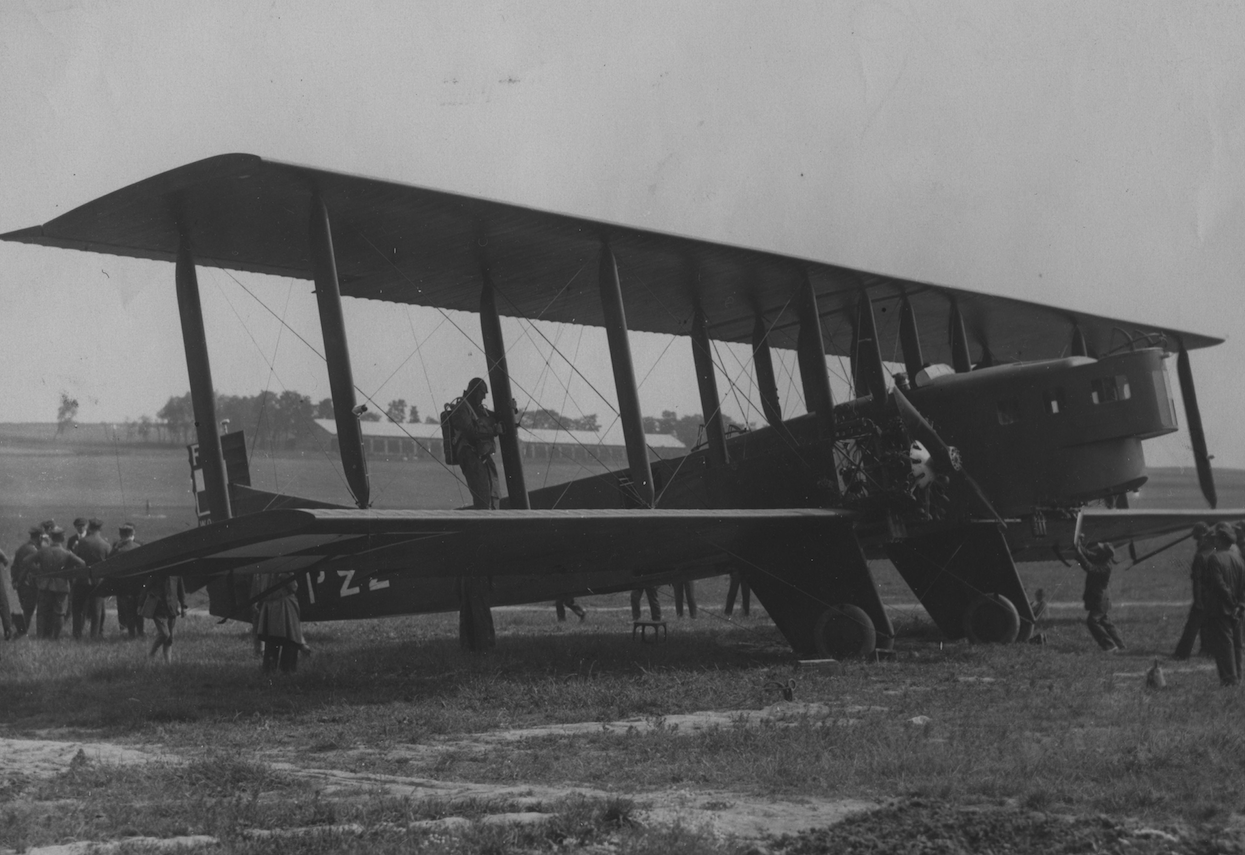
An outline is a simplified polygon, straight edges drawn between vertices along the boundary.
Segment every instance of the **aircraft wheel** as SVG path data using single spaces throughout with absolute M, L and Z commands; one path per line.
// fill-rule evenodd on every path
M 969 606 L 964 615 L 964 632 L 970 641 L 976 643 L 995 643 L 1006 644 L 1014 642 L 1018 637 L 1020 629 L 1020 620 L 1017 610 L 1010 600 L 1000 594 L 980 594 Z
M 876 649 L 876 630 L 870 618 L 861 608 L 850 604 L 841 604 L 825 609 L 814 626 L 814 644 L 817 654 L 823 658 L 843 659 L 868 657 Z

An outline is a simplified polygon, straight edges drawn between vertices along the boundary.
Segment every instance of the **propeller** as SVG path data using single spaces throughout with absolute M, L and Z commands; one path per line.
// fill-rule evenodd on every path
M 958 450 L 946 443 L 900 390 L 896 387 L 892 391 L 901 417 L 909 433 L 926 456 L 919 461 L 921 468 L 934 464 L 934 469 L 963 480 L 968 486 L 986 512 L 1001 524 L 1005 524 L 980 486 L 964 468 Z M 918 463 L 915 447 L 910 453 L 915 473 Z
M 1200 488 L 1209 506 L 1213 509 L 1217 507 L 1217 498 L 1212 470 L 1190 365 L 1188 354 L 1183 342 L 1180 341 L 1177 359 L 1177 369 Z

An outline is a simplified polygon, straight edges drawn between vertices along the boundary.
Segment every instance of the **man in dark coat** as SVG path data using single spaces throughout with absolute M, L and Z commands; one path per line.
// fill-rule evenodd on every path
M 8 580 L 0 577 L 0 622 L 3 626 L 3 635 L 6 642 L 13 637 L 13 618 L 9 596 L 9 587 Z M 7 554 L 0 550 L 0 575 L 7 576 L 10 568 L 10 562 Z
M 40 548 L 36 558 L 35 584 L 38 591 L 37 621 L 38 637 L 46 639 L 58 639 L 66 617 L 71 583 L 60 575 L 66 570 L 85 568 L 85 562 L 67 549 L 65 545 L 65 534 L 62 528 L 55 526 L 50 533 L 51 543 Z
M 1223 686 L 1235 686 L 1241 683 L 1242 647 L 1241 617 L 1245 607 L 1245 563 L 1235 546 L 1235 533 L 1228 523 L 1218 523 L 1213 530 L 1215 549 L 1206 559 L 1202 585 L 1205 609 L 1205 639 L 1216 661 L 1220 681 Z
M 267 672 L 279 667 L 282 672 L 290 673 L 296 670 L 300 651 L 308 650 L 301 630 L 300 609 L 297 597 L 298 582 L 292 577 L 282 581 L 282 575 L 275 574 L 255 574 L 252 578 L 252 598 L 260 597 L 256 622 L 257 637 L 264 645 L 263 669 Z
M 74 582 L 71 591 L 72 626 L 74 638 L 80 638 L 85 623 L 89 623 L 89 634 L 92 639 L 103 636 L 105 598 L 95 595 L 95 582 L 89 579 Z M 71 549 L 78 557 L 82 558 L 88 568 L 103 561 L 111 554 L 112 548 L 101 532 L 103 524 L 100 520 L 92 518 L 86 528 L 86 532 Z
M 180 576 L 162 576 L 154 574 L 147 578 L 144 588 L 143 601 L 140 611 L 142 617 L 152 620 L 156 635 L 149 652 L 149 658 L 153 658 L 158 650 L 162 652 L 164 662 L 170 663 L 174 629 L 177 617 L 185 614 L 186 610 L 184 582 Z
M 1108 543 L 1094 543 L 1084 547 L 1077 543 L 1077 560 L 1086 574 L 1083 602 L 1088 615 L 1087 625 L 1092 637 L 1104 651 L 1113 653 L 1126 648 L 1122 638 L 1109 618 L 1110 600 L 1108 589 L 1115 549 Z
M 1202 632 L 1205 613 L 1201 586 L 1207 557 L 1214 551 L 1214 540 L 1206 523 L 1198 523 L 1193 527 L 1192 534 L 1195 545 L 1195 551 L 1191 564 L 1192 602 L 1184 628 L 1173 655 L 1173 659 L 1182 660 L 1188 659 L 1192 653 L 1194 643 Z
M 37 592 L 34 581 L 35 560 L 45 535 L 42 526 L 34 526 L 29 529 L 29 539 L 16 550 L 11 567 L 11 580 L 13 589 L 19 601 L 12 606 L 21 610 L 21 621 L 17 628 L 18 637 L 31 631 L 37 603 Z
M 123 581 L 115 583 L 118 617 L 118 621 L 122 629 L 131 639 L 145 636 L 144 619 L 139 613 L 140 599 L 144 589 L 140 581 Z M 129 551 L 141 545 L 135 538 L 135 526 L 131 523 L 125 523 L 119 529 L 120 538 L 114 543 L 112 549 L 113 553 Z
M 478 377 L 472 379 L 461 397 L 454 405 L 449 417 L 453 432 L 453 443 L 455 458 L 462 471 L 473 500 L 473 509 L 497 509 L 499 505 L 498 473 L 493 458 L 495 444 L 493 438 L 501 434 L 501 428 L 494 414 L 485 408 L 484 401 L 488 388 L 484 380 Z

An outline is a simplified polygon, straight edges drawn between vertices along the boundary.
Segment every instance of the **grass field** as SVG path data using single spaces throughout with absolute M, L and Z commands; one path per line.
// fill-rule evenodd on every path
M 664 852 L 975 851 L 1223 851 L 1240 846 L 1245 801 L 1245 695 L 1221 689 L 1205 662 L 1166 663 L 1168 689 L 1147 691 L 1143 672 L 1172 649 L 1185 615 L 1187 547 L 1113 579 L 1114 618 L 1131 646 L 1126 655 L 1101 655 L 1090 641 L 1079 605 L 1081 572 L 1055 563 L 1022 565 L 1024 580 L 1054 601 L 1045 646 L 982 647 L 944 643 L 885 562 L 873 568 L 900 635 L 892 662 L 849 664 L 843 674 L 793 671 L 789 650 L 762 611 L 749 618 L 723 616 L 724 579 L 699 583 L 700 618 L 672 622 L 668 643 L 633 643 L 626 596 L 587 598 L 588 621 L 557 624 L 551 606 L 497 610 L 498 650 L 482 657 L 458 650 L 454 614 L 309 626 L 313 655 L 292 677 L 262 674 L 243 630 L 194 614 L 181 625 L 173 667 L 150 665 L 141 646 L 110 635 L 99 643 L 21 641 L 0 646 L 0 739 L 85 740 L 159 753 L 144 766 L 85 754 L 47 776 L 0 763 L 0 846 L 17 850 L 64 841 L 211 835 L 196 851 Z M 88 513 L 133 518 L 148 537 L 190 525 L 184 457 L 172 452 L 120 458 L 127 499 L 120 504 L 115 456 L 6 454 L 0 519 L 4 538 L 15 545 L 30 520 Z M 757 805 L 820 805 L 847 798 L 871 801 L 878 808 L 833 829 L 764 841 L 732 839 L 661 811 L 698 795 L 709 814 L 727 816 Z M 373 482 L 396 506 L 445 498 L 435 465 L 373 462 Z M 279 460 L 270 487 L 331 499 L 335 474 L 311 460 Z M 1161 472 L 1141 501 L 1198 506 L 1190 478 Z M 779 686 L 797 680 L 787 720 L 749 718 L 780 700 Z M 678 716 L 700 711 L 722 711 L 728 724 L 690 732 Z M 1241 474 L 1220 472 L 1222 505 L 1240 505 Z M 539 811 L 540 824 L 492 824 L 486 816 Z M 457 788 L 455 797 L 426 795 L 428 783 Z M 547 729 L 521 738 L 500 738 L 533 726 Z M 426 824 L 446 817 L 462 817 L 461 825 Z M 611 731 L 598 723 L 632 721 Z

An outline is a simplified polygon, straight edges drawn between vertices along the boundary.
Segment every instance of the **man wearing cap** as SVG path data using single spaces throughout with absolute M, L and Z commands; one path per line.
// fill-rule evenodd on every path
M 73 521 L 74 533 L 69 535 L 66 544 L 66 548 L 73 552 L 78 541 L 85 536 L 87 528 L 87 518 L 79 517 Z
M 1100 542 L 1084 546 L 1077 544 L 1077 560 L 1086 574 L 1083 602 L 1088 613 L 1087 624 L 1092 637 L 1104 651 L 1114 653 L 1126 648 L 1119 633 L 1109 618 L 1110 599 L 1108 589 L 1115 549 L 1109 544 Z
M 37 629 L 39 638 L 58 639 L 67 614 L 70 589 L 70 580 L 61 576 L 64 571 L 79 568 L 85 568 L 85 562 L 65 548 L 65 530 L 55 525 L 50 533 L 51 543 L 40 547 L 36 558 L 35 583 L 38 591 Z
M 488 387 L 481 377 L 472 378 L 462 396 L 453 406 L 449 418 L 453 433 L 453 451 L 471 493 L 474 509 L 497 509 L 499 505 L 498 473 L 493 458 L 495 444 L 493 438 L 501 434 L 501 428 L 494 414 L 485 408 L 484 402 Z
M 42 526 L 31 526 L 28 531 L 29 540 L 17 548 L 11 566 L 11 580 L 13 589 L 18 601 L 10 605 L 21 610 L 21 619 L 17 626 L 17 633 L 19 637 L 30 631 L 37 604 L 37 591 L 34 584 L 34 561 L 37 556 L 44 534 Z
M 1191 564 L 1192 604 L 1181 636 L 1172 657 L 1178 660 L 1187 660 L 1192 653 L 1194 643 L 1203 632 L 1205 612 L 1201 587 L 1207 557 L 1214 551 L 1214 541 L 1208 525 L 1200 521 L 1192 529 L 1195 551 Z M 1202 646 L 1206 646 L 1204 634 Z
M 74 638 L 81 638 L 84 624 L 89 623 L 89 636 L 96 639 L 103 636 L 105 613 L 105 597 L 95 596 L 96 582 L 89 579 L 74 581 L 71 590 L 72 626 Z M 111 554 L 111 546 L 101 532 L 103 523 L 93 517 L 86 526 L 86 532 L 71 549 L 89 568 L 105 560 Z
M 131 639 L 145 636 L 144 619 L 139 613 L 139 602 L 144 589 L 142 581 L 127 580 L 114 583 L 116 594 L 118 621 L 122 629 Z M 129 551 L 141 545 L 135 538 L 135 526 L 131 523 L 126 523 L 119 527 L 119 538 L 112 546 L 112 553 Z
M 1222 686 L 1235 686 L 1241 683 L 1242 638 L 1241 619 L 1245 604 L 1245 562 L 1235 547 L 1235 532 L 1229 524 L 1221 522 L 1213 528 L 1214 550 L 1206 559 L 1203 577 L 1203 592 L 1205 611 L 1205 640 L 1215 658 Z

